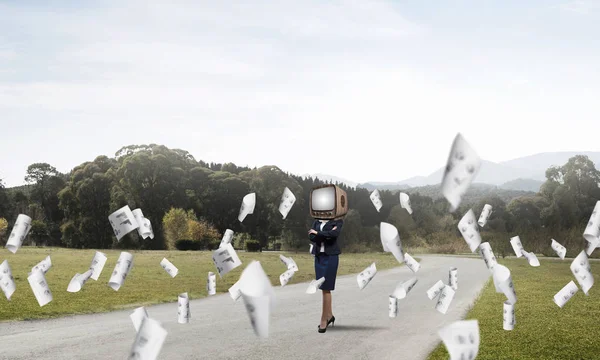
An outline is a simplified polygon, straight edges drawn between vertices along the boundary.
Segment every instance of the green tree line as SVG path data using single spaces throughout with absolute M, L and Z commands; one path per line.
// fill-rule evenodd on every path
M 9 230 L 20 212 L 33 217 L 34 226 L 29 237 L 33 243 L 74 248 L 99 248 L 164 249 L 176 247 L 177 240 L 202 242 L 201 248 L 214 248 L 227 228 L 236 232 L 236 244 L 255 240 L 262 248 L 279 248 L 304 251 L 309 247 L 306 232 L 312 221 L 309 215 L 309 195 L 312 187 L 326 183 L 318 178 L 305 178 L 284 172 L 276 166 L 264 166 L 259 168 L 239 167 L 232 163 L 218 164 L 197 160 L 187 151 L 151 144 L 124 146 L 112 158 L 101 156 L 77 166 L 67 174 L 62 174 L 49 164 L 39 163 L 30 165 L 25 176 L 27 186 L 9 189 L 0 186 L 0 218 L 6 218 Z M 549 168 L 546 173 L 546 181 L 538 193 L 520 193 L 511 199 L 492 193 L 476 196 L 470 191 L 457 211 L 450 214 L 447 202 L 443 197 L 422 194 L 419 188 L 402 190 L 410 195 L 413 211 L 412 216 L 399 206 L 398 191 L 380 190 L 384 206 L 378 213 L 370 200 L 368 190 L 337 184 L 347 192 L 350 206 L 340 240 L 343 250 L 349 252 L 380 251 L 379 224 L 383 221 L 391 223 L 399 229 L 404 246 L 448 253 L 469 251 L 457 228 L 457 223 L 470 207 L 478 216 L 485 204 L 493 205 L 493 214 L 481 233 L 484 241 L 490 241 L 499 255 L 511 252 L 509 238 L 519 234 L 527 250 L 552 255 L 548 252 L 551 237 L 577 253 L 585 244 L 582 234 L 596 201 L 600 199 L 600 173 L 586 156 L 575 156 L 562 166 Z M 117 243 L 106 217 L 124 205 L 141 209 L 154 227 L 155 239 L 142 239 L 134 231 Z M 241 223 L 237 219 L 242 198 L 251 191 L 256 193 L 256 210 Z M 286 186 L 298 197 L 285 220 L 278 211 L 279 201 Z M 0 229 L 0 240 L 5 243 L 7 234 Z

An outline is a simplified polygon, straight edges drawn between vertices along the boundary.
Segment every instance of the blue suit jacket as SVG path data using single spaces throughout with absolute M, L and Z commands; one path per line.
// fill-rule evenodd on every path
M 312 254 L 317 255 L 320 251 L 321 244 L 325 244 L 324 250 L 326 255 L 337 255 L 342 253 L 338 244 L 337 239 L 341 231 L 343 224 L 343 220 L 329 220 L 323 227 L 323 231 L 320 230 L 321 224 L 320 220 L 315 220 L 312 225 L 312 229 L 316 230 L 319 234 L 309 234 L 309 240 L 314 243 Z M 338 227 L 334 230 L 331 230 L 335 227 Z

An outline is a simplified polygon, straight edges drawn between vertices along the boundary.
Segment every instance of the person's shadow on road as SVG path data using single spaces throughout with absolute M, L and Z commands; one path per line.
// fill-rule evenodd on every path
M 375 326 L 353 325 L 334 325 L 333 327 L 329 327 L 327 331 L 364 331 L 383 330 L 388 329 L 388 327 Z

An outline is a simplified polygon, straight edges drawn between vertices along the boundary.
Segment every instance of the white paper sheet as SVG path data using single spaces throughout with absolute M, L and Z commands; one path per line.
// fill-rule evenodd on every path
M 138 332 L 144 319 L 149 317 L 145 307 L 137 307 L 130 315 L 130 319 L 131 319 L 135 329 L 136 333 Z
M 415 277 L 412 278 L 397 285 L 397 286 L 392 294 L 392 296 L 396 297 L 398 299 L 402 299 L 406 298 L 408 294 L 416 284 L 419 280 Z
M 286 218 L 289 212 L 294 204 L 296 200 L 296 198 L 289 188 L 285 187 L 284 191 L 282 195 L 279 207 L 279 211 L 282 215 L 284 220 Z
M 554 296 L 553 300 L 561 309 L 579 290 L 576 284 L 572 281 L 571 281 L 566 285 Z
M 37 270 L 32 272 L 28 275 L 28 281 L 30 285 L 35 297 L 38 302 L 40 307 L 42 307 L 49 303 L 53 300 L 53 296 L 46 280 L 44 274 L 41 270 Z
M 178 295 L 178 323 L 180 324 L 184 324 L 189 323 L 189 319 L 191 318 L 191 314 L 190 310 L 188 293 L 186 292 L 187 293 L 182 293 Z
M 214 263 L 221 278 L 229 272 L 234 269 L 242 265 L 242 263 L 231 243 L 230 243 L 214 251 L 212 258 Z
M 89 269 L 92 270 L 92 274 L 90 278 L 96 281 L 97 281 L 105 265 L 107 260 L 107 256 L 103 253 L 98 251 L 97 250 L 92 261 Z
M 128 205 L 126 205 L 113 213 L 109 215 L 108 219 L 113 229 L 115 235 L 118 241 L 130 232 L 139 228 L 139 225 L 136 220 L 133 214 Z
M 357 275 L 357 282 L 360 289 L 363 290 L 370 282 L 376 274 L 377 272 L 375 262 L 374 262 L 362 272 Z
M 406 209 L 409 214 L 412 214 L 411 202 L 410 201 L 409 195 L 403 192 L 402 191 L 399 195 L 400 204 L 402 208 Z
M 522 257 L 523 255 L 524 248 L 522 244 L 519 236 L 515 236 L 510 239 L 510 242 L 513 248 L 513 250 L 518 258 Z
M 212 272 L 208 272 L 207 281 L 207 293 L 210 297 L 211 296 L 216 294 L 216 274 Z
M 382 244 L 384 252 L 391 252 L 400 264 L 404 262 L 404 256 L 402 250 L 402 246 L 398 230 L 394 225 L 384 222 L 380 222 L 380 237 Z
M 458 228 L 469 247 L 472 252 L 476 251 L 481 242 L 481 237 L 475 215 L 472 209 L 469 210 L 461 219 L 458 224 Z
M 585 230 L 583 236 L 588 242 L 594 244 L 594 246 L 591 246 L 591 251 L 588 251 L 587 255 L 589 256 L 594 249 L 599 245 L 600 241 L 600 201 L 597 201 L 589 220 Z
M 497 294 L 498 293 L 504 293 L 510 303 L 515 304 L 517 301 L 517 297 L 513 282 L 511 277 L 511 273 L 509 269 L 503 265 L 497 263 L 493 270 L 493 279 Z
M 139 236 L 145 239 L 149 236 L 148 229 L 145 229 L 143 225 L 144 225 L 144 218 L 145 220 L 143 213 L 141 209 L 137 208 L 137 209 L 132 210 L 132 213 L 138 225 L 139 225 L 137 229 Z
M 151 222 L 148 218 L 144 218 L 143 224 L 140 226 L 144 228 L 143 229 L 142 233 L 144 239 L 148 237 L 150 237 L 150 239 L 154 239 L 154 235 L 153 228 L 151 224 Z
M 250 321 L 256 335 L 263 338 L 269 337 L 269 323 L 270 315 L 273 310 L 275 302 L 275 292 L 268 277 L 261 266 L 260 262 L 256 261 L 252 261 L 243 271 L 241 277 L 242 281 L 240 290 L 243 298 Z
M 594 284 L 594 278 L 591 272 L 591 269 L 589 261 L 585 251 L 582 251 L 573 261 L 570 266 L 572 272 L 583 292 L 587 295 L 589 290 Z
M 3 292 L 9 302 L 16 289 L 16 284 L 14 280 L 10 266 L 7 260 L 4 260 L 0 265 L 0 288 Z
M 449 277 L 448 284 L 452 289 L 456 291 L 458 288 L 458 283 L 457 270 L 459 270 L 455 267 L 451 267 L 449 270 Z
M 219 248 L 223 248 L 224 247 L 228 244 L 232 243 L 234 234 L 234 231 L 230 229 L 226 229 L 226 230 L 222 238 Z
M 286 271 L 280 275 L 280 283 L 282 287 L 286 285 L 293 276 L 295 274 L 295 270 L 290 270 L 286 270 Z
M 563 261 L 566 255 L 566 248 L 555 240 L 553 239 L 551 239 L 551 247 L 559 257 L 560 257 Z
M 228 290 L 229 293 L 231 298 L 235 301 L 239 300 L 241 297 L 241 290 L 240 292 L 241 286 L 241 279 L 242 281 L 241 277 L 236 283 L 231 286 Z
M 477 356 L 480 344 L 480 332 L 477 320 L 464 320 L 455 322 L 441 329 L 438 333 L 444 344 L 450 356 L 450 360 L 474 360 Z
M 503 329 L 509 331 L 514 330 L 514 327 L 516 323 L 515 308 L 514 310 L 515 305 L 508 301 L 505 301 L 503 305 Z
M 528 252 L 524 250 L 522 250 L 522 253 L 528 262 L 530 266 L 535 267 L 539 267 L 540 265 L 540 263 L 536 255 L 532 252 Z
M 325 277 L 321 277 L 320 279 L 316 280 L 312 280 L 308 287 L 306 291 L 307 294 L 312 294 L 316 293 L 316 292 L 324 282 L 325 281 Z
M 242 201 L 238 217 L 238 219 L 241 223 L 245 219 L 247 215 L 252 214 L 253 214 L 255 208 L 256 200 L 256 195 L 255 193 L 252 193 L 245 195 Z
M 451 205 L 450 211 L 453 212 L 457 210 L 462 200 L 462 196 L 466 193 L 471 184 L 477 175 L 481 166 L 481 160 L 472 147 L 471 147 L 460 133 L 454 139 L 446 165 L 442 181 L 442 193 Z
M 392 295 L 390 296 L 389 297 L 389 316 L 390 318 L 394 318 L 397 317 L 398 311 L 398 298 L 397 298 Z
M 286 257 L 282 255 L 280 255 L 280 259 L 284 265 L 285 265 L 288 270 L 297 271 L 298 271 L 298 267 L 294 260 L 290 257 Z
M 110 279 L 109 280 L 109 285 L 113 290 L 118 291 L 123 284 L 133 265 L 133 254 L 126 252 L 121 252 Z
M 453 290 L 450 286 L 446 285 L 445 285 L 440 294 L 437 302 L 435 307 L 437 311 L 438 311 L 443 314 L 446 314 L 450 306 L 455 295 L 455 290 Z
M 148 317 L 143 319 L 127 360 L 157 360 L 167 335 L 167 332 L 159 322 Z
M 163 258 L 160 263 L 161 267 L 173 278 L 177 276 L 178 275 L 178 271 L 177 267 L 168 260 L 169 259 Z
M 19 214 L 17 218 L 7 241 L 6 246 L 7 250 L 14 254 L 15 254 L 20 247 L 21 247 L 24 240 L 28 234 L 31 228 L 32 219 L 28 216 L 23 214 Z
M 479 252 L 487 267 L 490 271 L 491 272 L 493 272 L 493 267 L 497 264 L 497 260 L 494 254 L 490 244 L 488 242 L 484 242 L 479 245 Z
M 444 288 L 446 285 L 442 282 L 444 281 L 440 280 L 437 282 L 431 287 L 427 290 L 427 295 L 430 300 L 432 300 L 438 296 Z
M 586 250 L 586 254 L 589 256 L 591 256 L 593 252 L 596 248 L 600 246 L 600 238 L 598 238 L 597 241 L 591 242 L 587 242 Z
M 492 213 L 492 206 L 488 204 L 485 204 L 483 209 L 481 213 L 478 221 L 478 225 L 481 227 L 484 227 L 489 219 Z
M 73 277 L 68 286 L 67 291 L 72 293 L 79 292 L 82 288 L 84 284 L 88 281 L 92 274 L 92 270 L 89 270 L 82 274 L 77 273 L 74 277 Z
M 417 273 L 419 271 L 420 267 L 420 263 L 417 262 L 410 254 L 406 253 L 404 255 L 404 260 L 406 265 L 413 273 Z
M 36 270 L 41 270 L 45 275 L 52 266 L 52 264 L 50 256 L 48 256 L 43 260 L 41 261 L 32 268 L 31 271 L 32 272 Z
M 379 192 L 376 188 L 370 195 L 371 202 L 372 202 L 378 212 L 380 212 L 380 208 L 381 209 L 383 204 L 382 203 L 381 197 Z
M 309 254 L 313 255 L 314 258 L 314 255 L 312 253 L 314 245 L 312 244 L 310 244 L 309 250 Z

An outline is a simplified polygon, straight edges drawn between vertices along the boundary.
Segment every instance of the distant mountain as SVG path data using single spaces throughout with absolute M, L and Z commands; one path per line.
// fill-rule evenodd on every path
M 469 188 L 465 195 L 462 198 L 461 204 L 475 204 L 485 197 L 494 195 L 498 197 L 508 204 L 512 200 L 519 197 L 529 195 L 534 195 L 536 192 L 507 189 L 503 189 L 493 185 L 478 183 L 473 183 Z M 426 186 L 418 187 L 407 189 L 405 192 L 410 195 L 416 193 L 436 199 L 443 197 L 440 185 L 428 185 Z
M 544 182 L 536 180 L 528 179 L 516 179 L 505 183 L 498 187 L 507 190 L 520 190 L 536 192 L 537 193 Z
M 317 178 L 324 181 L 331 181 L 332 183 L 336 183 L 336 182 L 345 184 L 346 185 L 353 188 L 356 188 L 358 184 L 357 182 L 350 181 L 346 179 L 338 177 L 331 175 L 319 173 L 314 173 L 316 174 L 305 174 L 301 175 L 301 177 L 306 178 L 308 177 Z
M 383 190 L 403 190 L 411 188 L 410 186 L 402 184 L 403 185 L 396 183 L 381 183 L 373 182 L 371 183 L 362 183 L 357 185 L 357 187 L 363 188 L 372 191 L 376 189 Z

